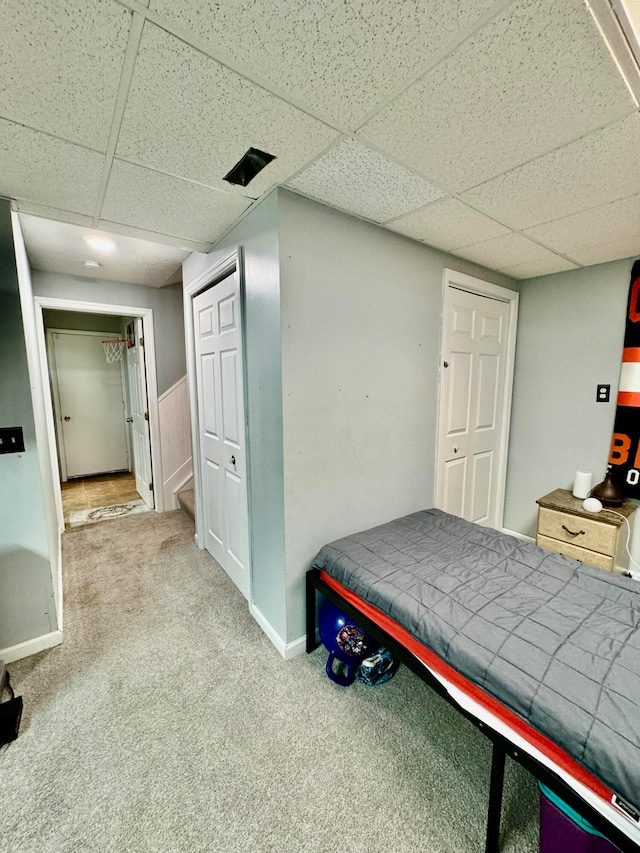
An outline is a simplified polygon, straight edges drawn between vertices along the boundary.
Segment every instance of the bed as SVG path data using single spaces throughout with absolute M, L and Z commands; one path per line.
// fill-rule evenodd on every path
M 624 851 L 640 851 L 640 587 L 637 582 L 595 569 L 488 528 L 481 527 L 433 508 L 419 512 L 326 545 L 318 554 L 307 577 L 307 652 L 316 648 L 316 590 L 336 602 L 493 741 L 486 851 L 497 851 L 505 755 L 514 758 Z

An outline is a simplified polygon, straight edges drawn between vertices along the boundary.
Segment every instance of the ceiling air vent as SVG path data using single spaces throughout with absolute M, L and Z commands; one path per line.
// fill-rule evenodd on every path
M 224 180 L 234 185 L 247 186 L 259 172 L 275 158 L 275 156 L 251 147 L 245 154 L 237 164 L 224 176 Z

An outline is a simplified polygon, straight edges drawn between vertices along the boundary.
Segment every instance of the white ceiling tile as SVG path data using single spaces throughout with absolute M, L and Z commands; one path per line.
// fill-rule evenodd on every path
M 640 254 L 640 193 L 626 198 L 622 199 L 546 223 L 527 230 L 527 234 L 545 244 L 550 248 L 572 257 L 582 264 L 600 262 L 600 250 L 610 260 Z M 584 260 L 587 258 L 596 258 L 596 260 Z
M 405 81 L 412 79 L 442 51 L 496 4 L 496 0 L 404 0 L 400 4 L 376 0 L 319 0 L 315 2 L 274 2 L 270 0 L 239 0 L 223 3 L 212 0 L 153 0 L 150 7 L 173 24 L 204 39 L 215 56 L 230 56 L 238 66 L 247 68 L 256 76 L 270 82 L 298 102 L 344 127 L 355 128 L 368 112 Z
M 407 211 L 441 197 L 443 193 L 421 178 L 356 142 L 346 139 L 287 184 L 308 196 L 338 207 L 348 212 L 380 222 L 396 217 Z
M 387 227 L 412 238 L 423 241 L 435 247 L 445 250 L 450 250 L 511 233 L 508 228 L 471 208 L 454 198 L 448 198 L 434 203 L 394 220 Z
M 98 219 L 98 227 L 113 234 L 134 237 L 154 243 L 158 243 L 179 248 L 189 252 L 197 252 L 206 253 L 211 250 L 211 241 L 199 241 L 182 237 L 177 237 L 148 230 L 140 227 L 104 219 Z
M 92 214 L 96 202 L 104 160 L 103 155 L 58 139 L 14 123 L 0 119 L 0 195 L 15 199 L 22 199 L 82 214 Z
M 132 17 L 131 11 L 110 0 L 2 0 L 0 35 L 0 115 L 10 119 L 101 151 L 106 149 Z
M 635 104 L 583 0 L 536 0 L 517 0 L 509 9 L 477 33 L 363 127 L 362 136 L 413 169 L 455 191 L 463 191 L 634 111 Z
M 489 267 L 501 270 L 521 264 L 556 259 L 554 253 L 526 238 L 519 234 L 511 233 L 505 235 L 462 248 L 456 249 L 456 255 Z
M 640 115 L 635 114 L 593 133 L 464 193 L 462 197 L 512 227 L 519 230 L 542 223 L 640 191 Z
M 336 132 L 321 122 L 294 108 L 157 27 L 147 23 L 144 30 L 117 148 L 117 154 L 121 158 L 222 189 L 256 197 L 276 183 L 283 182 L 337 138 Z M 273 154 L 276 158 L 245 188 L 233 188 L 221 179 L 240 159 L 250 146 Z
M 575 254 L 576 260 L 584 266 L 599 264 L 621 259 L 634 257 L 640 259 L 640 240 L 637 233 L 631 234 L 627 233 L 619 235 L 612 240 L 579 250 Z
M 64 223 L 21 213 L 20 220 L 31 267 L 40 270 L 159 287 L 170 282 L 190 251 L 122 235 L 115 236 L 93 228 Z M 116 243 L 115 251 L 108 254 L 100 254 L 90 248 L 83 239 L 86 234 L 96 234 L 113 238 Z M 94 260 L 101 264 L 99 269 L 91 269 L 84 266 L 85 260 Z
M 211 243 L 221 236 L 249 205 L 249 200 L 114 159 L 101 215 L 102 219 L 136 225 L 149 231 Z
M 578 268 L 578 265 L 571 262 L 564 258 L 552 254 L 551 256 L 541 260 L 527 262 L 508 267 L 500 268 L 502 273 L 516 279 L 526 279 L 568 270 Z
M 91 227 L 93 220 L 93 215 L 74 213 L 46 205 L 39 204 L 28 201 L 14 200 L 12 207 L 18 212 L 52 220 Z

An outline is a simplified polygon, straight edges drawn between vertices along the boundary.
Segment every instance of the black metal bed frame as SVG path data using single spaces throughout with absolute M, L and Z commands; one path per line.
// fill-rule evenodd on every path
M 310 653 L 320 645 L 316 628 L 316 592 L 331 600 L 352 617 L 370 634 L 391 651 L 397 660 L 405 665 L 466 718 L 492 742 L 492 759 L 490 777 L 485 853 L 498 853 L 505 764 L 506 755 L 510 757 L 556 794 L 624 853 L 640 853 L 640 847 L 623 832 L 611 823 L 598 811 L 586 802 L 554 772 L 526 752 L 518 748 L 510 741 L 484 722 L 479 720 L 457 703 L 438 680 L 411 652 L 322 580 L 320 569 L 310 569 L 306 576 L 306 652 Z

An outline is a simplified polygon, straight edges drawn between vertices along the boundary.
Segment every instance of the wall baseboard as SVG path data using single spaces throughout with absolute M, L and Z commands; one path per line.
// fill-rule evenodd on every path
M 504 534 L 512 536 L 523 541 L 531 543 L 535 543 L 535 537 L 531 537 L 516 531 L 502 527 L 501 530 Z
M 304 635 L 286 645 L 285 655 L 285 659 L 288 660 L 306 652 L 306 635 Z
M 10 663 L 22 659 L 58 645 L 62 643 L 63 639 L 63 634 L 62 630 L 57 630 L 50 633 L 4 649 L 0 649 L 0 658 L 6 663 Z
M 178 495 L 181 491 L 190 489 L 193 490 L 194 488 L 194 479 L 192 474 L 187 480 L 180 484 L 178 488 L 174 490 L 174 494 Z
M 160 403 L 170 396 L 174 392 L 178 390 L 181 386 L 187 382 L 187 376 L 185 375 L 176 382 L 168 389 L 160 395 L 158 397 L 158 403 Z
M 193 477 L 193 471 L 192 460 L 190 456 L 179 468 L 163 483 L 164 503 L 164 507 L 165 511 L 178 509 L 180 508 L 177 496 L 178 492 L 182 491 Z
M 249 609 L 251 614 L 280 654 L 286 661 L 304 652 L 306 647 L 306 637 L 303 636 L 289 643 L 285 642 L 255 604 L 250 604 Z

